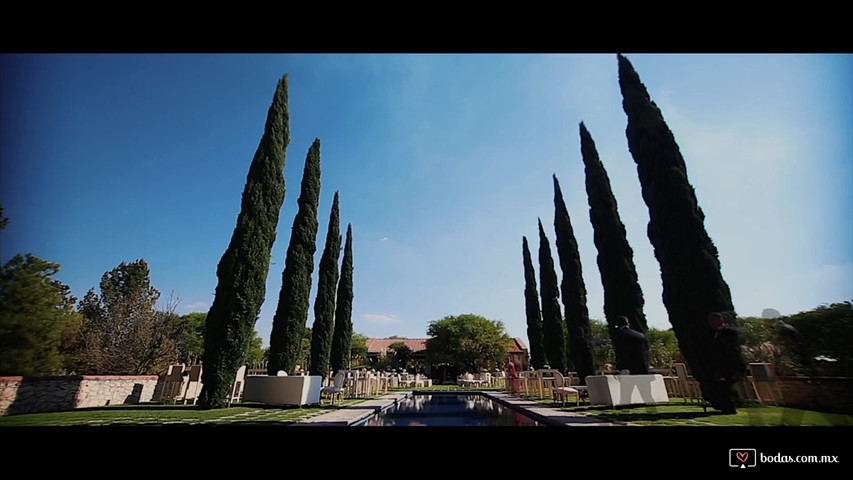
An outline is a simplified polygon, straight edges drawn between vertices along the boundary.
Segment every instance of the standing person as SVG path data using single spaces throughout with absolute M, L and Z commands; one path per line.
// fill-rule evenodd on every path
M 745 379 L 746 366 L 740 352 L 740 331 L 735 326 L 730 318 L 731 312 L 711 312 L 708 316 L 708 323 L 714 331 L 713 346 L 715 373 L 715 382 L 729 392 L 733 405 L 739 403 L 738 395 L 732 388 L 735 382 Z M 734 406 L 730 409 L 721 410 L 725 413 L 735 413 Z
M 628 318 L 624 316 L 619 316 L 617 322 L 617 334 L 620 340 L 625 346 L 624 364 L 617 367 L 621 370 L 626 368 L 633 375 L 649 375 L 648 340 L 644 334 L 630 328 L 630 322 Z
M 517 371 L 514 362 L 510 361 L 508 365 L 508 370 L 511 383 L 511 389 L 512 393 L 518 393 L 519 387 L 517 376 Z
M 745 373 L 746 367 L 741 357 L 740 350 L 740 332 L 723 312 L 713 312 L 708 315 L 708 323 L 714 331 L 714 340 L 713 338 L 714 351 L 716 356 L 717 378 L 722 381 L 731 382 L 742 379 Z

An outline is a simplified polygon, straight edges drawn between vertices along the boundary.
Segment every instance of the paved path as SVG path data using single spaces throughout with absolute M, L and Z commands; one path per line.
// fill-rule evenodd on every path
M 499 402 L 523 411 L 536 420 L 542 423 L 553 426 L 615 426 L 616 424 L 596 417 L 573 412 L 560 410 L 553 407 L 530 400 L 514 396 L 503 392 L 490 391 L 481 393 Z
M 402 391 L 388 394 L 378 398 L 368 400 L 325 414 L 321 415 L 293 424 L 293 426 L 348 426 L 363 420 L 378 412 L 392 407 L 399 401 L 406 398 L 413 393 L 410 391 Z
M 615 426 L 616 424 L 595 417 L 573 412 L 564 411 L 529 400 L 510 395 L 504 392 L 490 391 L 455 391 L 446 393 L 480 393 L 498 402 L 523 411 L 530 416 L 541 423 L 553 426 Z M 295 426 L 348 426 L 359 422 L 378 412 L 392 407 L 398 402 L 412 395 L 412 391 L 402 391 L 389 394 L 308 419 L 292 425 Z

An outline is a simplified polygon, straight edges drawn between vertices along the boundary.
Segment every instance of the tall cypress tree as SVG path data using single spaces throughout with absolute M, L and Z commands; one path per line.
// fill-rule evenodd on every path
M 314 307 L 314 323 L 312 329 L 312 335 L 310 369 L 311 375 L 318 375 L 325 378 L 329 373 L 331 348 L 334 325 L 335 298 L 338 279 L 338 260 L 341 248 L 341 238 L 339 224 L 339 194 L 335 192 L 329 223 L 325 246 L 320 262 L 319 269 L 318 291 Z
M 303 333 L 307 319 L 316 245 L 316 238 L 318 227 L 317 213 L 320 189 L 320 139 L 315 139 L 307 155 L 303 175 L 299 200 L 299 208 L 294 220 L 284 268 L 282 284 L 277 309 L 274 316 L 270 342 L 270 356 L 268 364 L 268 373 L 274 376 L 279 369 L 292 374 L 300 358 Z
M 254 326 L 265 296 L 265 285 L 280 211 L 285 195 L 284 169 L 286 149 L 290 141 L 287 78 L 286 74 L 279 82 L 268 112 L 264 133 L 250 167 L 243 193 L 241 209 L 230 243 L 217 268 L 218 281 L 214 301 L 207 315 L 204 344 L 203 390 L 198 403 L 205 408 L 220 408 L 225 406 L 238 368 L 243 362 L 254 334 Z
M 527 326 L 528 339 L 530 343 L 530 350 L 531 364 L 537 369 L 543 368 L 547 361 L 545 356 L 545 352 L 542 333 L 543 327 L 537 288 L 535 272 L 529 250 L 527 238 L 523 235 L 523 261 L 525 281 L 525 299 Z
M 734 310 L 730 290 L 721 273 L 717 250 L 704 227 L 704 215 L 698 204 L 694 189 L 688 181 L 686 166 L 680 150 L 657 105 L 653 102 L 632 65 L 625 57 L 618 55 L 619 82 L 623 98 L 623 107 L 628 119 L 626 133 L 630 150 L 638 169 L 643 198 L 648 207 L 650 216 L 648 234 L 661 268 L 663 299 L 681 349 L 703 391 L 703 396 L 716 409 L 731 413 L 735 411 L 731 395 L 732 380 L 719 381 L 719 372 L 725 368 L 726 361 L 714 348 L 714 331 L 706 320 L 710 312 L 730 312 Z M 743 362 L 738 358 L 727 359 L 732 362 Z
M 586 187 L 590 209 L 590 220 L 594 230 L 594 242 L 598 251 L 597 261 L 604 293 L 604 312 L 610 336 L 613 341 L 617 367 L 620 371 L 629 367 L 624 364 L 626 346 L 622 342 L 623 337 L 617 334 L 617 317 L 624 316 L 629 318 L 633 329 L 645 333 L 647 329 L 647 324 L 643 310 L 644 301 L 633 259 L 633 251 L 628 242 L 624 225 L 619 216 L 616 199 L 613 195 L 608 175 L 600 159 L 594 141 L 582 121 L 580 127 L 581 149 L 585 169 Z
M 545 351 L 550 367 L 567 373 L 567 345 L 565 327 L 559 302 L 559 288 L 550 246 L 540 220 L 539 221 L 540 248 L 539 252 L 540 274 L 540 294 L 542 302 L 543 332 L 543 340 Z
M 352 323 L 351 319 L 353 295 L 353 264 L 352 241 L 352 231 L 351 224 L 348 224 L 340 277 L 338 286 L 331 356 L 331 369 L 336 372 L 350 367 L 350 356 L 352 332 Z
M 586 377 L 594 374 L 593 349 L 592 336 L 586 299 L 585 285 L 582 276 L 582 268 L 577 244 L 569 216 L 556 175 L 553 176 L 555 195 L 555 222 L 556 242 L 563 278 L 561 285 L 569 344 L 568 350 L 581 383 L 585 384 Z

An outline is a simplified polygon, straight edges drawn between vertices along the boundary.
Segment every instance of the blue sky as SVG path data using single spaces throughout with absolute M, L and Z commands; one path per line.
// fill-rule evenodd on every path
M 11 224 L 0 234 L 0 262 L 27 251 L 62 266 L 58 276 L 78 298 L 121 262 L 145 258 L 164 303 L 172 291 L 180 301 L 177 312 L 208 311 L 216 285 L 215 270 L 235 225 L 246 175 L 261 136 L 277 79 L 288 72 L 292 137 L 285 164 L 286 191 L 263 305 L 256 328 L 268 344 L 305 157 L 314 138 L 321 138 L 322 184 L 312 306 L 333 193 L 340 191 L 342 231 L 352 222 L 354 235 L 354 329 L 370 336 L 425 337 L 428 321 L 468 312 L 503 321 L 510 335 L 526 338 L 521 240 L 524 234 L 538 252 L 537 216 L 542 218 L 549 239 L 554 242 L 552 173 L 559 178 L 579 244 L 591 318 L 603 318 L 603 297 L 588 211 L 578 133 L 578 122 L 585 121 L 607 170 L 633 250 L 651 327 L 670 327 L 661 300 L 660 270 L 646 235 L 648 213 L 627 145 L 615 55 L 27 55 L 0 56 L 0 201 Z M 853 297 L 853 55 L 641 55 L 628 55 L 678 141 L 739 315 L 760 316 L 765 307 L 789 314 Z

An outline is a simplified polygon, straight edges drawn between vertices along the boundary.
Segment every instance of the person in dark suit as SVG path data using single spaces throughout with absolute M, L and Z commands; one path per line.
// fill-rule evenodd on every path
M 628 318 L 624 316 L 620 316 L 617 321 L 617 334 L 619 337 L 619 342 L 624 345 L 625 353 L 622 357 L 624 358 L 624 364 L 618 368 L 622 369 L 627 368 L 632 375 L 649 375 L 648 340 L 644 334 L 630 328 L 630 322 Z
M 714 355 L 716 375 L 718 380 L 728 382 L 729 385 L 737 380 L 741 380 L 745 376 L 746 366 L 741 356 L 740 349 L 740 332 L 729 317 L 729 312 L 711 312 L 708 316 L 708 322 L 714 332 L 712 345 Z

